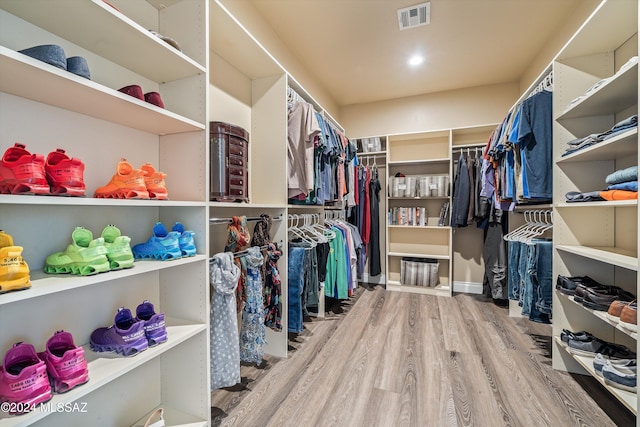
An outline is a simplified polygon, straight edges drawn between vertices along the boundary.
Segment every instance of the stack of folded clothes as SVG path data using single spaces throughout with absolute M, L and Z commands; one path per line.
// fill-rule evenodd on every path
M 623 345 L 608 342 L 600 339 L 585 331 L 575 332 L 564 329 L 561 334 L 560 339 L 567 344 L 570 353 L 580 356 L 593 357 L 593 366 L 596 374 L 604 378 L 605 383 L 613 387 L 633 392 L 636 392 L 637 382 L 637 374 L 636 367 L 637 359 L 635 353 Z
M 614 301 L 627 302 L 635 301 L 636 297 L 632 294 L 619 287 L 604 285 L 587 276 L 580 276 L 570 277 L 558 275 L 556 283 L 556 289 L 562 293 L 568 295 L 573 296 L 575 302 L 580 303 L 587 308 L 599 311 L 608 311 L 611 305 Z
M 569 147 L 561 156 L 566 156 L 572 153 L 586 148 L 611 138 L 627 131 L 633 128 L 637 128 L 637 113 L 617 123 L 611 128 L 604 132 L 596 134 L 592 134 L 585 137 L 575 139 L 567 142 Z
M 630 167 L 618 170 L 608 175 L 605 179 L 607 186 L 605 190 L 601 190 L 583 193 L 575 191 L 568 192 L 565 197 L 567 202 L 583 202 L 621 200 L 633 200 L 638 198 L 638 166 L 632 166 Z

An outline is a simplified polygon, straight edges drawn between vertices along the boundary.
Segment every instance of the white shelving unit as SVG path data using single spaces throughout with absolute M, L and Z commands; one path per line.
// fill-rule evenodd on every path
M 621 69 L 628 59 L 638 54 L 638 2 L 604 0 L 553 61 L 554 91 L 553 107 L 554 113 L 553 137 L 554 141 L 553 193 L 554 223 L 553 237 L 554 245 L 553 275 L 578 276 L 587 275 L 604 284 L 619 286 L 638 296 L 638 200 L 605 202 L 569 203 L 565 202 L 565 194 L 570 191 L 588 192 L 601 190 L 606 186 L 605 177 L 614 171 L 638 164 L 638 129 L 630 130 L 605 141 L 565 156 L 568 141 L 608 130 L 619 121 L 637 113 L 638 97 L 638 63 Z M 558 339 L 563 328 L 575 331 L 585 330 L 606 341 L 623 344 L 637 352 L 637 334 L 625 330 L 606 318 L 605 313 L 588 309 L 555 290 L 553 300 L 553 366 L 557 369 L 592 375 L 626 407 L 636 415 L 638 406 L 637 394 L 619 390 L 604 383 L 601 377 L 595 375 L 591 358 L 580 357 L 567 353 L 565 344 Z M 608 79 L 595 90 L 587 91 L 601 79 Z
M 438 219 L 442 205 L 450 200 L 448 189 L 445 189 L 445 196 L 413 197 L 395 197 L 388 190 L 386 200 L 387 210 L 397 207 L 408 207 L 425 208 L 427 216 L 424 226 L 387 225 L 387 273 L 386 290 L 445 296 L 451 296 L 452 261 L 451 229 L 448 225 L 438 226 Z M 387 146 L 387 182 L 398 173 L 408 176 L 423 175 L 444 175 L 451 178 L 451 130 L 439 130 L 437 131 L 391 135 L 386 136 Z M 403 258 L 434 259 L 439 263 L 437 286 L 428 287 L 408 285 L 401 282 L 401 264 Z
M 0 419 L 0 426 L 134 425 L 158 407 L 163 407 L 170 423 L 206 426 L 210 417 L 209 333 L 207 139 L 208 22 L 209 6 L 208 1 L 175 1 L 166 7 L 156 7 L 153 2 L 110 1 L 118 10 L 101 1 L 36 0 L 31 2 L 1 0 L 0 7 L 0 149 L 3 153 L 18 140 L 31 152 L 45 155 L 59 147 L 85 162 L 86 198 L 0 195 L 0 227 L 13 236 L 31 270 L 32 287 L 24 291 L 0 295 L 0 357 L 19 340 L 32 344 L 41 352 L 47 340 L 57 329 L 72 332 L 76 344 L 83 345 L 89 364 L 89 381 L 65 394 L 54 396 L 50 404 L 84 404 L 87 411 L 80 413 L 37 411 L 24 415 Z M 43 274 L 42 269 L 47 255 L 66 249 L 75 226 L 84 226 L 98 236 L 106 225 L 115 224 L 134 244 L 147 241 L 157 220 L 170 227 L 178 220 L 195 233 L 198 256 L 170 262 L 136 262 L 134 268 L 85 277 Z M 146 298 L 167 316 L 168 341 L 130 358 L 90 351 L 88 344 L 91 331 L 111 324 L 118 307 L 134 308 Z M 158 171 L 165 172 L 170 201 L 93 199 L 94 189 L 108 183 L 122 157 L 137 167 L 150 161 Z M 60 44 L 68 57 L 78 55 L 87 59 L 91 73 L 91 81 L 17 52 L 22 49 L 43 44 Z M 118 92 L 117 88 L 138 83 L 144 92 L 159 91 L 167 108 L 163 109 Z M 152 35 L 149 28 L 180 41 L 181 52 Z

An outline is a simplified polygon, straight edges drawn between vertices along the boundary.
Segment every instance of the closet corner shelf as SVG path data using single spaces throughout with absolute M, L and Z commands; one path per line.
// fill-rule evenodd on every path
M 394 291 L 409 292 L 419 294 L 441 296 L 450 296 L 450 287 L 444 284 L 434 287 L 427 287 L 407 285 L 403 285 L 398 281 L 388 280 L 387 282 L 386 289 L 390 291 Z
M 11 0 L 2 2 L 3 9 L 46 30 L 152 80 L 159 83 L 172 81 L 205 73 L 206 68 L 151 34 L 148 30 L 113 8 L 101 0 L 74 2 L 61 2 L 46 0 L 31 0 L 27 2 Z M 141 60 L 140 52 L 144 52 L 144 60 Z
M 607 201 L 585 202 L 581 202 L 569 203 L 565 202 L 559 203 L 554 207 L 558 208 L 591 208 L 595 207 L 600 208 L 630 207 L 638 207 L 638 200 L 617 200 L 615 201 Z
M 528 204 L 516 205 L 514 211 L 515 212 L 522 212 L 530 210 L 532 210 L 551 209 L 553 207 L 552 204 L 548 203 L 545 203 L 541 204 Z
M 431 259 L 448 260 L 451 258 L 447 255 L 432 255 L 415 253 L 401 252 L 393 252 L 391 251 L 387 253 L 391 257 L 409 257 L 414 258 Z
M 91 379 L 85 384 L 63 394 L 54 394 L 50 402 L 53 408 L 77 401 L 92 392 L 128 373 L 147 362 L 178 346 L 183 342 L 207 330 L 207 324 L 193 324 L 181 319 L 166 318 L 168 340 L 164 343 L 148 349 L 133 357 L 121 357 L 112 353 L 97 353 L 92 351 L 87 344 L 83 346 Z M 31 424 L 57 412 L 34 411 L 20 416 L 0 420 L 2 426 L 23 426 Z
M 611 115 L 638 104 L 638 65 L 637 63 L 620 73 L 611 77 L 611 79 L 559 115 L 556 120 L 560 121 L 568 119 L 601 115 Z
M 434 159 L 425 159 L 403 160 L 393 160 L 388 162 L 389 166 L 416 165 L 436 164 L 439 163 L 446 163 L 450 162 L 450 158 L 438 158 Z
M 572 357 L 588 372 L 599 382 L 617 399 L 626 407 L 635 414 L 637 414 L 637 394 L 629 391 L 619 389 L 606 384 L 603 378 L 596 373 L 593 367 L 593 358 L 585 356 L 576 355 L 571 353 L 567 345 L 558 338 L 560 337 L 554 336 L 554 340 L 558 346 L 562 348 Z
M 132 427 L 144 426 L 147 420 L 157 409 L 162 408 L 163 410 L 163 416 L 166 425 L 171 426 L 192 427 L 205 427 L 209 424 L 207 421 L 173 408 L 162 405 L 162 406 L 157 407 L 150 411 L 143 417 L 134 423 Z
M 0 91 L 85 115 L 158 135 L 172 134 L 205 130 L 205 125 L 179 115 L 151 104 L 53 66 L 2 46 L 0 46 L 0 83 Z
M 638 271 L 638 262 L 637 253 L 630 250 L 613 247 L 595 247 L 572 245 L 556 245 L 556 249 L 562 251 L 609 264 L 625 268 L 634 271 Z
M 206 255 L 198 255 L 191 257 L 178 259 L 170 261 L 136 261 L 133 268 L 107 272 L 95 275 L 85 276 L 71 276 L 63 274 L 55 275 L 45 273 L 41 270 L 34 270 L 30 272 L 32 286 L 28 289 L 21 291 L 7 293 L 0 295 L 0 306 L 30 299 L 44 296 L 60 292 L 72 291 L 82 287 L 96 285 L 103 283 L 128 277 L 199 262 L 207 260 Z
M 566 295 L 558 291 L 558 295 L 571 301 L 584 309 L 611 326 L 636 340 L 637 340 L 638 334 L 635 332 L 630 331 L 622 327 L 618 324 L 608 319 L 605 312 L 591 309 L 586 307 L 582 304 L 578 302 L 576 302 L 573 296 Z
M 577 162 L 600 161 L 624 159 L 637 154 L 638 150 L 638 128 L 633 128 L 628 131 L 606 140 L 581 150 L 572 153 L 559 159 L 556 163 L 560 164 Z
M 266 204 L 248 203 L 226 202 L 220 202 L 212 201 L 208 204 L 210 208 L 233 208 L 239 210 L 252 209 L 250 208 L 261 209 L 280 209 L 284 210 L 287 205 L 285 204 Z

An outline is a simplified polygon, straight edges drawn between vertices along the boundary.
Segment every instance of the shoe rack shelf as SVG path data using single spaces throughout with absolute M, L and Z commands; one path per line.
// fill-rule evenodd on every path
M 603 377 L 597 374 L 593 366 L 593 358 L 574 354 L 569 351 L 569 347 L 557 337 L 554 337 L 554 343 L 560 348 L 565 351 L 568 356 L 572 358 L 593 377 L 618 400 L 631 411 L 635 413 L 637 412 L 637 397 L 636 393 L 616 388 L 606 384 Z
M 565 298 L 574 303 L 594 316 L 614 327 L 619 331 L 629 336 L 635 340 L 637 340 L 638 335 L 637 333 L 621 327 L 618 323 L 614 322 L 607 318 L 606 313 L 607 312 L 595 310 L 586 307 L 582 304 L 580 302 L 576 302 L 574 298 L 571 296 L 559 294 L 560 297 Z
M 565 156 L 568 141 L 606 131 L 622 120 L 638 112 L 638 65 L 627 61 L 638 54 L 638 3 L 608 0 L 601 3 L 553 61 L 554 96 L 553 101 L 554 121 L 553 125 L 554 157 L 553 175 L 554 241 L 553 276 L 589 276 L 601 283 L 618 286 L 638 296 L 638 200 L 577 203 L 566 203 L 565 196 L 569 191 L 588 192 L 606 188 L 605 177 L 615 171 L 638 164 L 638 129 L 631 129 L 614 137 Z M 608 319 L 605 313 L 588 309 L 554 289 L 553 294 L 553 365 L 555 369 L 590 374 L 597 378 L 611 394 L 635 414 L 638 406 L 637 394 L 619 390 L 604 384 L 602 378 L 595 375 L 591 359 L 569 354 L 559 338 L 562 329 L 577 331 L 585 330 L 606 341 L 622 344 L 638 352 L 637 333 L 626 330 Z M 604 78 L 608 80 L 595 89 L 590 89 Z
M 159 406 L 165 409 L 165 418 L 177 424 L 204 426 L 210 421 L 209 296 L 208 156 L 209 2 L 205 0 L 176 0 L 161 5 L 152 1 L 109 0 L 119 11 L 100 0 L 81 1 L 57 0 L 25 2 L 0 0 L 0 152 L 21 141 L 31 153 L 46 154 L 60 147 L 85 163 L 86 197 L 0 195 L 0 227 L 14 238 L 31 270 L 32 288 L 0 295 L 0 358 L 16 341 L 28 342 L 41 352 L 48 338 L 58 329 L 71 332 L 77 345 L 83 345 L 89 364 L 89 382 L 62 395 L 54 394 L 51 404 L 64 403 L 86 404 L 86 413 L 36 412 L 0 420 L 0 426 L 134 425 Z M 170 227 L 178 220 L 194 233 L 198 255 L 173 261 L 137 261 L 131 269 L 106 272 L 94 276 L 48 275 L 41 272 L 47 255 L 63 250 L 71 241 L 71 233 L 76 226 L 85 226 L 96 238 L 107 224 L 115 224 L 134 244 L 148 241 L 153 225 L 159 221 Z M 147 298 L 167 317 L 168 341 L 130 358 L 91 351 L 88 346 L 89 336 L 95 328 L 111 325 L 118 306 L 132 308 Z M 120 158 L 125 158 L 136 168 L 149 161 L 159 171 L 165 171 L 169 200 L 116 200 L 92 198 L 95 189 L 108 183 Z M 67 57 L 83 56 L 91 70 L 91 81 L 17 52 L 23 48 L 54 43 L 62 47 Z M 165 105 L 165 110 L 117 91 L 120 87 L 138 83 L 145 92 L 159 92 Z M 150 28 L 179 42 L 182 53 L 150 33 Z

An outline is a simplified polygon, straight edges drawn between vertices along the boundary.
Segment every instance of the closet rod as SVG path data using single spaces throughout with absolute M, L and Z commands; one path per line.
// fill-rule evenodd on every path
M 235 259 L 236 258 L 241 257 L 247 255 L 249 251 L 250 248 L 244 250 L 233 253 Z M 266 245 L 259 246 L 259 250 L 262 251 L 268 250 L 270 246 L 270 244 Z M 272 244 L 276 244 L 277 245 L 282 246 L 283 242 L 281 241 L 279 242 L 272 242 Z M 209 263 L 212 263 L 215 257 L 210 257 L 209 259 Z
M 209 221 L 210 224 L 218 224 L 232 222 L 233 219 L 229 217 L 224 217 L 220 218 L 210 218 Z M 248 217 L 247 216 L 246 221 L 250 222 L 253 221 L 259 221 L 263 219 L 263 217 Z M 273 217 L 272 216 L 271 221 L 279 221 L 283 219 L 283 215 L 278 215 L 280 216 Z

